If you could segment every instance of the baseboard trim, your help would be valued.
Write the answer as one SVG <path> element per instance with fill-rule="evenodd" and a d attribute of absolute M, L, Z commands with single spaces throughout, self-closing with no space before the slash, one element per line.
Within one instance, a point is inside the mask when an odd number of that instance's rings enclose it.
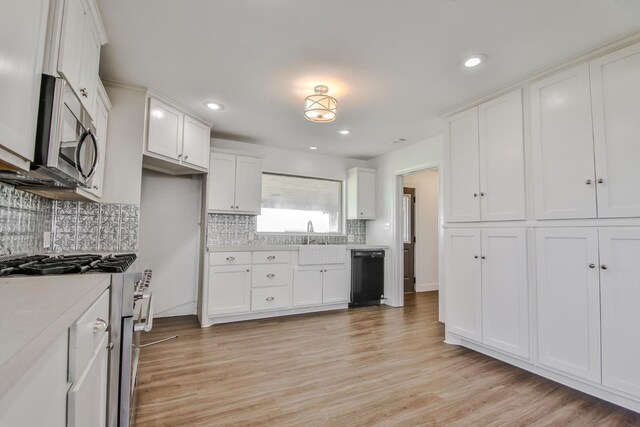
<path fill-rule="evenodd" d="M 431 283 L 429 284 L 416 284 L 415 287 L 415 292 L 425 292 L 436 291 L 440 288 L 438 283 Z"/>

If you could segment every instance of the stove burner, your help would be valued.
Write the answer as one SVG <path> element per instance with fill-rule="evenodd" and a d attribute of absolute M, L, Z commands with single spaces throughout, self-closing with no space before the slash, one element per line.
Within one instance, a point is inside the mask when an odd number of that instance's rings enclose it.
<path fill-rule="evenodd" d="M 130 253 L 131 254 L 105 255 L 86 254 L 72 255 L 57 255 L 49 256 L 45 255 L 23 256 L 10 256 L 0 258 L 0 276 L 17 275 L 42 275 L 65 274 L 74 274 L 90 272 L 102 272 L 117 273 L 126 271 L 131 264 L 136 260 L 136 254 Z"/>

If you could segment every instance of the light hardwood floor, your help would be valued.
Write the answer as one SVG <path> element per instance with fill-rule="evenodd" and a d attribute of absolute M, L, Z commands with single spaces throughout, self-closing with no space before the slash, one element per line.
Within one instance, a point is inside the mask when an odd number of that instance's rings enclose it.
<path fill-rule="evenodd" d="M 259 426 L 369 426 L 373 425 L 494 426 L 601 426 L 640 425 L 640 415 L 573 390 L 472 351 L 443 343 L 443 327 L 437 320 L 437 293 L 407 294 L 405 308 L 375 307 L 222 325 L 201 329 L 195 317 L 157 319 L 152 332 L 146 335 L 145 342 L 179 334 L 177 339 L 143 349 L 139 374 L 137 426 Z"/>

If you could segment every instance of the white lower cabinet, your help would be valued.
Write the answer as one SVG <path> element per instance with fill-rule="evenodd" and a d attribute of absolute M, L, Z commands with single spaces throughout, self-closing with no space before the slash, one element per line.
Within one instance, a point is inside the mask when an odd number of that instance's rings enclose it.
<path fill-rule="evenodd" d="M 602 349 L 602 381 L 604 385 L 640 398 L 640 341 L 638 332 L 640 323 L 640 229 L 616 228 L 614 229 L 600 229 L 600 277 Z"/>
<path fill-rule="evenodd" d="M 350 297 L 350 283 L 348 275 L 348 271 L 346 265 L 329 265 L 324 268 L 322 295 L 322 303 L 333 303 L 348 302 Z"/>
<path fill-rule="evenodd" d="M 523 358 L 529 358 L 529 325 L 527 263 L 527 246 L 526 229 L 447 229 L 445 237 L 446 312 L 447 330 L 464 338 L 482 343 L 509 354 Z"/>
<path fill-rule="evenodd" d="M 289 288 L 287 284 L 283 286 L 279 286 L 256 288 L 252 289 L 251 310 L 253 311 L 281 309 L 288 308 L 290 299 L 289 298 Z"/>
<path fill-rule="evenodd" d="M 244 313 L 250 311 L 251 301 L 251 265 L 235 265 L 227 266 L 213 267 L 209 269 L 208 304 L 208 315 Z"/>
<path fill-rule="evenodd" d="M 310 266 L 308 267 L 298 267 L 294 268 L 293 277 L 293 306 L 305 306 L 321 304 L 322 302 L 323 288 L 323 266 Z"/>
<path fill-rule="evenodd" d="M 598 255 L 598 230 L 594 228 L 554 228 L 536 230 L 537 264 L 538 355 L 540 364 L 582 378 L 596 382 L 601 381 L 600 358 L 600 311 Z"/>

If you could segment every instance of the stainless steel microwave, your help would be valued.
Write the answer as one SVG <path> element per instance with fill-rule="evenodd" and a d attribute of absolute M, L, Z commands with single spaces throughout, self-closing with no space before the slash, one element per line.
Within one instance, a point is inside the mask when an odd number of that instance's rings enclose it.
<path fill-rule="evenodd" d="M 88 187 L 98 165 L 98 145 L 95 128 L 89 113 L 64 79 L 42 74 L 34 157 L 29 173 L 6 171 L 0 172 L 0 180 L 20 187 L 35 188 L 67 188 Z"/>

